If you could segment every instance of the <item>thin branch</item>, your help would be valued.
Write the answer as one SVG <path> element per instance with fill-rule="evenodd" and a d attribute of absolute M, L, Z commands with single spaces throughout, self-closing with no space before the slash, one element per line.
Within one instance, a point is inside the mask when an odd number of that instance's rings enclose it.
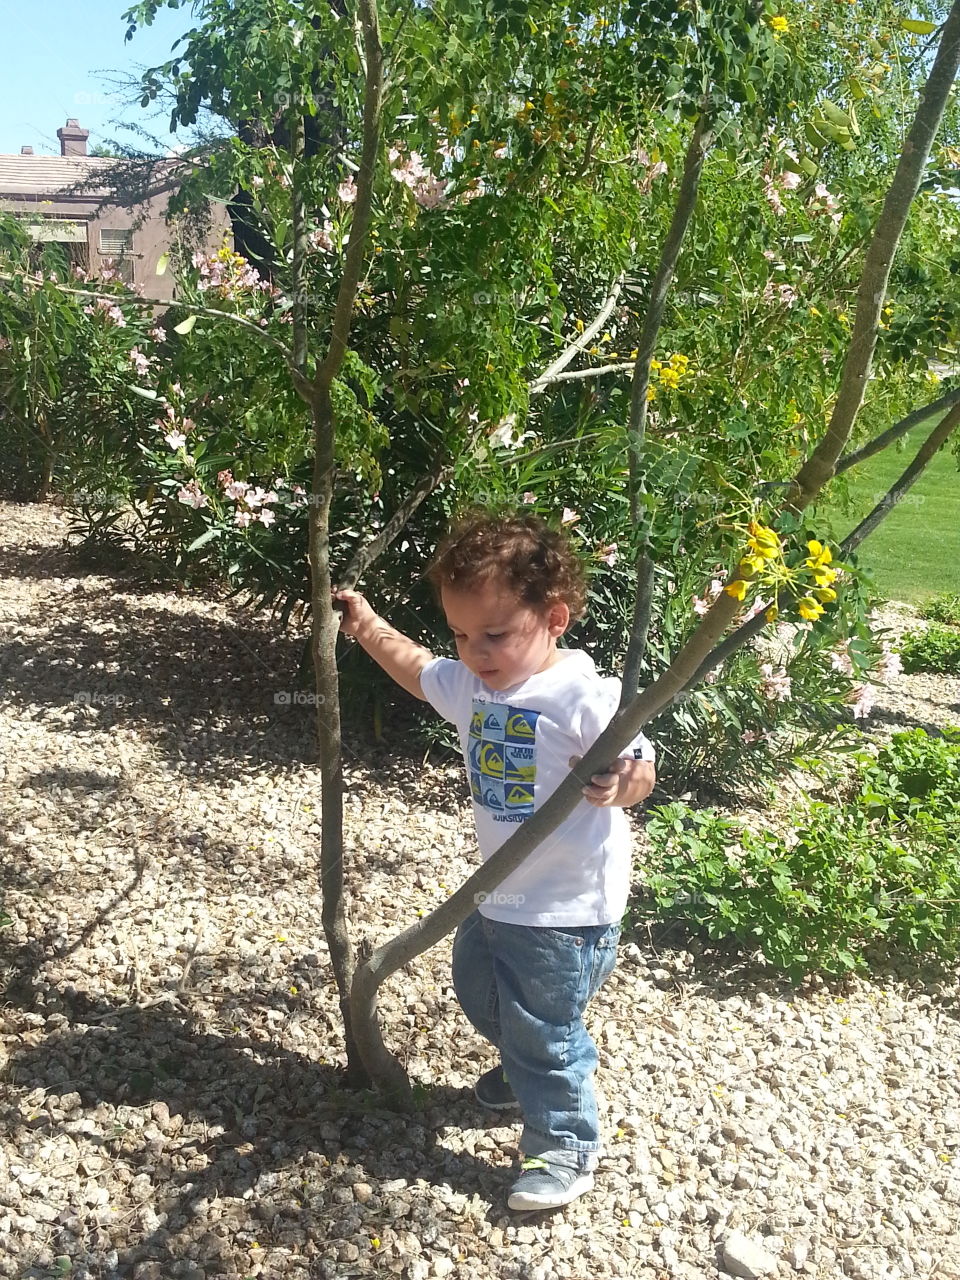
<path fill-rule="evenodd" d="M 835 472 L 837 460 L 847 442 L 863 398 L 875 350 L 880 316 L 893 262 L 912 202 L 916 196 L 960 63 L 960 0 L 954 1 L 943 29 L 943 36 L 881 212 L 866 257 L 858 291 L 855 320 L 835 407 L 825 435 L 797 474 L 788 504 L 795 510 L 802 509 Z"/>
<path fill-rule="evenodd" d="M 902 437 L 915 427 L 940 411 L 949 409 L 960 401 L 960 387 L 945 394 L 935 401 L 912 411 L 876 437 L 856 450 L 843 456 L 838 460 L 834 474 L 839 475 L 875 455 Z"/>
<path fill-rule="evenodd" d="M 633 371 L 635 366 L 633 361 L 613 364 L 607 366 L 590 368 L 581 370 L 559 372 L 548 381 L 555 383 L 604 376 L 609 374 Z"/>
<path fill-rule="evenodd" d="M 363 260 L 372 213 L 373 191 L 381 134 L 380 126 L 383 95 L 383 57 L 376 0 L 358 0 L 358 17 L 362 27 L 365 68 L 361 158 L 357 178 L 357 190 L 348 246 L 334 310 L 329 347 L 314 379 L 316 389 L 329 388 L 340 370 L 346 353 L 355 302 L 363 267 Z"/>
<path fill-rule="evenodd" d="M 529 386 L 529 395 L 532 397 L 539 394 L 556 379 L 556 375 L 561 371 L 582 351 L 587 348 L 606 323 L 615 308 L 626 277 L 626 268 L 614 283 L 609 294 L 591 325 L 570 344 Z"/>
<path fill-rule="evenodd" d="M 706 112 L 701 111 L 688 144 L 679 194 L 654 278 L 640 334 L 632 384 L 630 415 L 628 427 L 629 493 L 631 524 L 635 530 L 640 530 L 643 516 L 642 502 L 643 460 L 651 367 L 680 250 L 695 211 L 704 161 L 711 142 L 711 131 Z M 652 608 L 654 566 L 649 554 L 649 537 L 644 529 L 637 558 L 637 576 L 631 632 L 625 657 L 621 693 L 621 706 L 626 705 L 636 694 Z"/>
<path fill-rule="evenodd" d="M 291 167 L 293 176 L 291 187 L 292 266 L 292 327 L 293 347 L 291 364 L 302 376 L 306 371 L 308 347 L 306 278 L 308 250 L 307 219 L 305 198 L 299 175 L 299 171 L 305 148 L 305 131 L 302 109 L 295 103 L 292 113 L 291 144 Z M 302 384 L 296 384 L 299 392 Z"/>
<path fill-rule="evenodd" d="M 842 542 L 843 555 L 849 554 L 870 534 L 904 497 L 945 442 L 960 423 L 960 402 L 958 402 L 934 428 L 918 451 L 913 461 L 906 467 L 897 480 L 872 510 Z"/>
<path fill-rule="evenodd" d="M 61 293 L 93 298 L 104 298 L 116 305 L 122 303 L 165 308 L 180 307 L 202 316 L 228 320 L 252 331 L 266 344 L 280 350 L 288 364 L 292 358 L 292 351 L 282 341 L 265 332 L 259 325 L 229 312 L 202 306 L 180 299 L 160 299 L 143 297 L 139 295 L 127 296 L 99 291 L 79 289 L 63 285 L 58 282 L 38 281 L 25 274 L 21 276 L 0 273 L 0 279 L 13 283 L 19 280 L 38 288 L 42 287 L 44 283 L 52 283 Z"/>
<path fill-rule="evenodd" d="M 337 590 L 352 589 L 356 583 L 394 540 L 406 525 L 416 510 L 432 491 L 452 475 L 454 466 L 444 463 L 421 480 L 391 517 L 377 536 L 358 549 L 340 576 Z"/>
<path fill-rule="evenodd" d="M 960 422 L 960 401 L 956 401 L 952 410 L 937 424 L 912 461 L 881 500 L 856 528 L 842 540 L 839 550 L 843 559 L 853 552 L 903 498 L 944 443 Z M 720 666 L 734 653 L 759 634 L 766 623 L 764 610 L 743 623 L 708 654 L 685 689 L 699 684 L 709 672 Z M 782 590 L 775 601 L 778 611 L 786 609 L 794 598 L 789 590 Z M 917 411 L 929 416 L 928 410 Z"/>

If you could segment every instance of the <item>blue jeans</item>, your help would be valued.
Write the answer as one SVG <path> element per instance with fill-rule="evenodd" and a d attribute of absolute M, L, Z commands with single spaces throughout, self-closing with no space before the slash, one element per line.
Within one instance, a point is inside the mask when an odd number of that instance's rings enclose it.
<path fill-rule="evenodd" d="M 597 1048 L 582 1022 L 585 1007 L 615 966 L 620 924 L 565 928 L 547 928 L 492 921 L 475 911 L 458 928 L 453 947 L 453 982 L 461 1006 L 473 1026 L 500 1051 L 503 1068 L 519 1102 L 525 1120 L 519 1148 L 527 1157 L 562 1149 L 581 1167 L 592 1168 L 597 1158 L 589 1155 L 600 1148 L 599 1122 L 592 1078 L 598 1064 Z"/>

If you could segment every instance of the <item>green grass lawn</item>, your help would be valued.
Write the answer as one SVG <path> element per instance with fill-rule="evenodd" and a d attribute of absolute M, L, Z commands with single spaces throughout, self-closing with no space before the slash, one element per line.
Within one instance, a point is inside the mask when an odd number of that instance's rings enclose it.
<path fill-rule="evenodd" d="M 960 471 L 948 443 L 929 464 L 924 473 L 904 499 L 859 547 L 859 563 L 872 577 L 879 591 L 889 599 L 913 602 L 944 592 L 960 592 Z M 831 519 L 835 535 L 842 539 L 868 513 L 912 459 L 934 423 L 930 421 L 914 429 L 906 438 L 902 452 L 892 446 L 864 462 L 849 475 L 851 506 L 847 509 L 828 496 L 823 512 Z"/>

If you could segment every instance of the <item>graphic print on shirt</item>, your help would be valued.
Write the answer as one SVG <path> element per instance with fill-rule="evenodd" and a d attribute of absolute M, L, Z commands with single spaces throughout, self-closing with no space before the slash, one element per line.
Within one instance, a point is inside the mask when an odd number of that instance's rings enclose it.
<path fill-rule="evenodd" d="M 490 811 L 496 821 L 519 822 L 534 813 L 534 789 L 536 778 L 536 723 L 540 712 L 474 699 L 469 734 L 469 765 L 472 797 L 477 804 Z"/>

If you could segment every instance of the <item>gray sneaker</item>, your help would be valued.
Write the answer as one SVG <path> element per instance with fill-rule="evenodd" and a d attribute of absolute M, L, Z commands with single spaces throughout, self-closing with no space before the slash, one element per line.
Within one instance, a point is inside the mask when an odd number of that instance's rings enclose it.
<path fill-rule="evenodd" d="M 507 1200 L 508 1208 L 516 1210 L 544 1210 L 564 1206 L 594 1187 L 594 1178 L 592 1170 L 554 1161 L 544 1157 L 527 1157 L 522 1161 L 521 1172 L 511 1188 Z"/>
<path fill-rule="evenodd" d="M 496 1067 L 483 1074 L 477 1081 L 474 1088 L 475 1098 L 486 1108 L 499 1111 L 515 1108 L 519 1105 L 513 1090 L 502 1067 Z"/>

